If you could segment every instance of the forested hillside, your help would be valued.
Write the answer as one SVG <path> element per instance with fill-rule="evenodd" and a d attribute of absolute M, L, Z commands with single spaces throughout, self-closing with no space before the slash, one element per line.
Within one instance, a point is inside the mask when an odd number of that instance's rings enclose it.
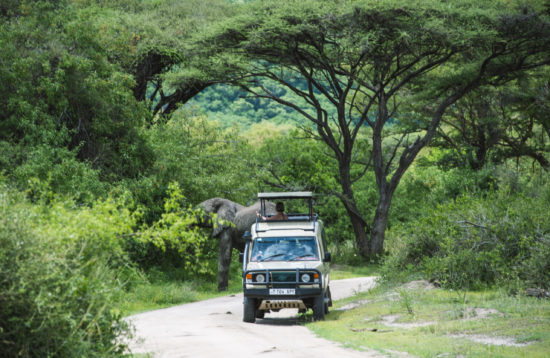
<path fill-rule="evenodd" d="M 254 96 L 237 86 L 225 85 L 214 85 L 205 89 L 187 102 L 183 108 L 188 109 L 194 113 L 207 115 L 208 119 L 217 121 L 221 127 L 226 127 L 237 126 L 244 130 L 254 124 L 262 123 L 264 121 L 279 125 L 299 126 L 304 124 L 305 120 L 302 115 L 292 108 L 286 107 L 268 99 L 264 99 Z M 302 98 L 281 86 L 274 83 L 270 83 L 277 95 L 289 102 L 304 105 L 305 103 Z M 308 87 L 305 83 L 297 83 L 296 86 L 301 87 Z M 328 100 L 324 100 L 325 104 L 328 108 Z"/>
<path fill-rule="evenodd" d="M 192 290 L 213 290 L 217 268 L 217 241 L 196 225 L 196 204 L 216 196 L 250 206 L 259 191 L 314 191 L 317 208 L 326 225 L 330 249 L 337 264 L 379 264 L 386 280 L 399 280 L 411 274 L 440 282 L 445 288 L 474 289 L 499 286 L 515 295 L 530 287 L 550 290 L 550 181 L 550 8 L 546 1 L 385 1 L 65 0 L 10 0 L 0 3 L 0 249 L 0 357 L 48 357 L 123 356 L 124 343 L 116 339 L 127 330 L 120 307 L 142 288 L 187 283 Z M 170 305 L 189 298 L 178 296 L 161 303 Z"/>

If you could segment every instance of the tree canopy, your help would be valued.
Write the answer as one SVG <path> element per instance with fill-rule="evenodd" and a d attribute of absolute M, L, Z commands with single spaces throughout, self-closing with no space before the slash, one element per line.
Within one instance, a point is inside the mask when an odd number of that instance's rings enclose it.
<path fill-rule="evenodd" d="M 127 357 L 125 314 L 147 301 L 140 309 L 197 299 L 196 291 L 215 287 L 217 241 L 196 226 L 196 203 L 218 196 L 250 206 L 260 191 L 313 190 L 334 263 L 361 265 L 385 248 L 381 277 L 401 279 L 411 275 L 441 282 L 442 287 L 459 289 L 500 287 L 515 296 L 530 287 L 550 289 L 550 224 L 548 220 L 550 139 L 548 1 L 527 0 L 517 8 L 516 0 L 485 1 L 381 0 L 282 1 L 266 0 L 2 0 L 0 8 L 0 244 L 0 356 L 95 357 Z M 237 264 L 231 275 L 236 290 L 242 288 Z M 224 123 L 209 121 L 222 109 Z M 200 93 L 189 107 L 181 106 Z M 214 116 L 196 115 L 209 110 Z"/>
<path fill-rule="evenodd" d="M 331 150 L 338 163 L 342 191 L 339 195 L 350 216 L 361 254 L 367 257 L 381 254 L 389 209 L 393 194 L 400 180 L 419 152 L 434 136 L 444 114 L 457 100 L 484 84 L 498 85 L 516 77 L 519 73 L 548 63 L 549 33 L 548 18 L 535 7 L 514 8 L 506 2 L 488 4 L 464 0 L 447 3 L 436 1 L 415 1 L 396 3 L 392 1 L 341 2 L 291 1 L 285 2 L 265 1 L 251 4 L 244 13 L 225 22 L 197 40 L 189 52 L 197 57 L 197 61 L 188 65 L 180 80 L 185 82 L 198 74 L 215 76 L 221 68 L 233 74 L 229 80 L 261 98 L 268 98 L 297 111 L 313 125 L 305 130 L 314 138 L 323 141 Z M 356 155 L 363 156 L 363 165 L 370 166 L 376 175 L 379 198 L 372 225 L 368 225 L 356 205 L 352 186 L 351 165 Z M 372 140 L 370 153 L 356 153 L 355 144 L 360 131 L 368 126 Z M 384 145 L 388 122 L 395 118 L 403 125 L 394 145 Z M 289 102 L 266 84 L 265 79 L 273 81 L 300 97 L 304 103 Z M 416 113 L 404 112 L 407 102 L 425 102 L 425 110 Z"/>

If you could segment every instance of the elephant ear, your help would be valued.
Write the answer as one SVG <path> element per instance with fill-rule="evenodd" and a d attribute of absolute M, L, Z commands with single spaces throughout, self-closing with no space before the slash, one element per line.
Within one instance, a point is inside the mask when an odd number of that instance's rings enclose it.
<path fill-rule="evenodd" d="M 238 210 L 244 206 L 226 199 L 218 198 L 213 198 L 207 200 L 199 205 L 199 207 L 203 208 L 206 213 L 215 219 L 212 225 L 213 229 L 212 234 L 213 238 L 217 236 L 227 228 L 231 226 L 234 222 L 235 216 Z"/>

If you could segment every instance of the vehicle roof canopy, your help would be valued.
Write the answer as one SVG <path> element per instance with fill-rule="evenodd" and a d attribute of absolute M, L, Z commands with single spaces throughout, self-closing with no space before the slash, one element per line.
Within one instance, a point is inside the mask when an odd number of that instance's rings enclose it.
<path fill-rule="evenodd" d="M 304 191 L 302 192 L 268 192 L 258 193 L 258 198 L 261 199 L 292 199 L 296 198 L 297 199 L 302 198 L 306 199 L 308 198 L 312 198 L 313 196 L 312 192 L 308 192 Z"/>

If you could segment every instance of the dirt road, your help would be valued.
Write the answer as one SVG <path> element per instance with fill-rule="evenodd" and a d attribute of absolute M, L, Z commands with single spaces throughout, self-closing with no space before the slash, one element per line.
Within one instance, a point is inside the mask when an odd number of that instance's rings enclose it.
<path fill-rule="evenodd" d="M 255 324 L 242 323 L 242 294 L 238 294 L 139 314 L 127 318 L 136 328 L 135 338 L 130 344 L 130 348 L 133 353 L 149 353 L 156 358 L 202 357 L 207 358 L 234 358 L 263 357 L 270 358 L 297 357 L 335 358 L 380 357 L 380 355 L 370 352 L 359 352 L 343 348 L 336 344 L 317 337 L 301 324 L 304 320 L 296 317 L 297 310 L 282 310 L 278 313 L 266 314 L 265 319 L 258 319 Z M 331 290 L 334 301 L 350 296 L 357 292 L 368 290 L 374 286 L 374 277 L 331 281 Z"/>

